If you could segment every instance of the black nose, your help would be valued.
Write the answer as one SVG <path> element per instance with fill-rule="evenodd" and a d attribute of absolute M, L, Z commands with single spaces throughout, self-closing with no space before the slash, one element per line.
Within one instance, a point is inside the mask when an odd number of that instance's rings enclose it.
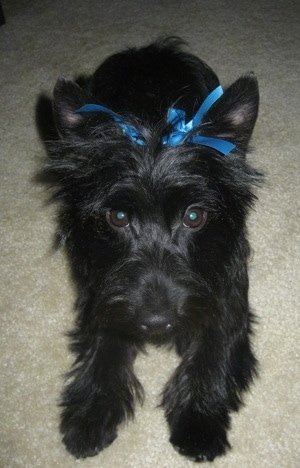
<path fill-rule="evenodd" d="M 171 332 L 173 328 L 173 326 L 170 320 L 168 320 L 168 317 L 162 316 L 156 314 L 152 314 L 148 316 L 143 318 L 142 323 L 140 327 L 143 332 L 156 335 L 164 333 Z"/>
<path fill-rule="evenodd" d="M 159 271 L 150 272 L 146 272 L 145 276 L 141 278 L 139 287 L 135 290 L 136 300 L 134 307 L 136 311 L 136 319 L 141 331 L 145 334 L 156 335 L 168 333 L 172 331 L 175 326 L 176 322 L 179 298 L 179 291 L 174 282 L 170 278 Z"/>

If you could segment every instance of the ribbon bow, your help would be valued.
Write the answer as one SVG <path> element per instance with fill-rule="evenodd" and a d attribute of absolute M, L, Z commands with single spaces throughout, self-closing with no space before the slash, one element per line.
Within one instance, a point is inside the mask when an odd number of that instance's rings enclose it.
<path fill-rule="evenodd" d="M 184 141 L 210 147 L 220 152 L 224 155 L 226 155 L 236 147 L 233 143 L 219 138 L 206 137 L 201 135 L 188 135 L 191 131 L 197 128 L 201 123 L 202 119 L 205 114 L 211 107 L 223 94 L 223 90 L 221 86 L 219 86 L 209 94 L 203 102 L 194 117 L 187 123 L 185 123 L 186 118 L 186 114 L 184 110 L 173 108 L 168 109 L 168 122 L 173 125 L 174 131 L 162 138 L 163 145 L 176 146 L 180 144 Z"/>
<path fill-rule="evenodd" d="M 189 135 L 189 133 L 200 125 L 203 117 L 213 104 L 222 96 L 223 92 L 222 87 L 219 86 L 209 94 L 206 98 L 193 118 L 187 123 L 185 123 L 186 115 L 185 111 L 180 109 L 172 108 L 168 110 L 167 120 L 172 125 L 174 130 L 170 133 L 162 138 L 162 144 L 165 146 L 177 146 L 184 142 L 194 143 L 204 146 L 210 147 L 225 155 L 232 151 L 237 146 L 228 141 L 218 138 L 207 137 L 200 135 Z M 143 146 L 147 144 L 142 135 L 133 127 L 124 123 L 122 117 L 105 107 L 94 104 L 87 104 L 76 111 L 76 113 L 95 112 L 102 112 L 110 115 L 121 128 L 126 136 L 138 145 Z"/>

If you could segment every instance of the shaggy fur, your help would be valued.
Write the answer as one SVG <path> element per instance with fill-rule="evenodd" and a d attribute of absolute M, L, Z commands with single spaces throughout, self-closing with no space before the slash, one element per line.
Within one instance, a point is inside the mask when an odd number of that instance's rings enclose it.
<path fill-rule="evenodd" d="M 181 357 L 181 363 L 163 390 L 162 403 L 170 429 L 170 441 L 179 452 L 197 461 L 212 460 L 228 450 L 227 431 L 230 425 L 230 412 L 238 410 L 242 395 L 256 373 L 256 362 L 250 343 L 252 315 L 249 309 L 247 263 L 249 252 L 245 223 L 247 214 L 254 201 L 252 187 L 260 183 L 261 175 L 247 164 L 245 157 L 258 112 L 258 84 L 252 72 L 240 77 L 207 112 L 200 126 L 194 130 L 196 134 L 226 139 L 236 144 L 236 149 L 226 157 L 211 148 L 186 142 L 174 147 L 163 146 L 161 140 L 170 130 L 166 117 L 170 106 L 185 109 L 189 121 L 208 94 L 220 84 L 217 76 L 203 61 L 185 52 L 179 39 L 170 38 L 140 49 L 130 49 L 108 58 L 90 78 L 77 82 L 61 77 L 54 89 L 53 114 L 58 135 L 49 146 L 49 157 L 44 176 L 52 184 L 53 199 L 58 205 L 58 244 L 66 247 L 78 293 L 76 325 L 70 335 L 76 360 L 63 392 L 61 430 L 66 447 L 76 457 L 94 456 L 116 438 L 118 426 L 134 414 L 135 400 L 143 400 L 143 390 L 133 371 L 134 359 L 146 342 L 172 345 Z M 147 144 L 140 147 L 123 134 L 116 122 L 103 113 L 74 113 L 86 103 L 98 103 L 120 114 L 127 123 L 137 128 Z"/>

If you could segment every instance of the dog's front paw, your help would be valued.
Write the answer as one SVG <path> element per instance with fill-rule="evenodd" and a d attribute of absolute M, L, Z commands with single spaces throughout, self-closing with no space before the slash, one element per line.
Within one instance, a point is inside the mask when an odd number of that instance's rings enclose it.
<path fill-rule="evenodd" d="M 228 426 L 228 418 L 227 414 L 223 417 L 208 416 L 197 412 L 190 411 L 181 414 L 170 424 L 171 428 L 171 436 L 170 441 L 174 447 L 179 453 L 196 462 L 213 461 L 216 456 L 223 455 L 230 446 L 226 434 L 226 430 Z"/>
<path fill-rule="evenodd" d="M 68 407 L 63 411 L 60 429 L 63 436 L 63 441 L 68 451 L 77 458 L 83 458 L 95 456 L 102 450 L 113 442 L 117 435 L 117 427 L 121 418 L 119 411 L 112 411 L 109 406 L 100 408 L 96 405 L 89 408 L 81 407 Z"/>

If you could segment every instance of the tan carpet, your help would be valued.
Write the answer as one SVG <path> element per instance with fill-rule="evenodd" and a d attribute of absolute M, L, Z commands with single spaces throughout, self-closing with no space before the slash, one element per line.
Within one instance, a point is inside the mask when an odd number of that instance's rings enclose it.
<path fill-rule="evenodd" d="M 50 93 L 59 74 L 72 75 L 93 70 L 104 57 L 128 45 L 140 45 L 162 34 L 179 34 L 189 42 L 193 51 L 210 63 L 225 86 L 247 70 L 255 70 L 260 83 L 261 109 L 253 141 L 257 149 L 251 156 L 254 165 L 267 173 L 267 184 L 260 192 L 260 200 L 250 220 L 250 230 L 254 254 L 251 264 L 251 302 L 259 318 L 255 342 L 261 365 L 261 376 L 247 398 L 247 406 L 234 418 L 230 439 L 234 449 L 225 457 L 214 462 L 216 467 L 300 467 L 299 374 L 299 224 L 299 87 L 300 13 L 298 0 L 201 0 L 150 0 L 146 2 L 135 0 L 71 0 L 4 0 L 2 4 L 8 23 L 0 28 L 0 78 L 1 268 L 1 305 L 0 456 L 0 467 L 46 467 L 181 468 L 194 465 L 178 455 L 168 443 L 168 434 L 162 411 L 156 407 L 160 390 L 176 362 L 175 356 L 161 350 L 149 349 L 149 355 L 137 359 L 137 372 L 146 389 L 147 399 L 143 408 L 138 410 L 135 422 L 124 428 L 113 445 L 94 459 L 77 462 L 64 450 L 58 431 L 58 410 L 56 405 L 62 383 L 61 374 L 68 369 L 71 360 L 63 333 L 72 323 L 72 306 L 74 298 L 63 253 L 52 255 L 50 249 L 54 228 L 53 209 L 42 207 L 47 195 L 31 181 L 43 155 L 43 148 L 38 139 L 34 121 L 34 108 L 38 93 L 43 90 Z"/>

